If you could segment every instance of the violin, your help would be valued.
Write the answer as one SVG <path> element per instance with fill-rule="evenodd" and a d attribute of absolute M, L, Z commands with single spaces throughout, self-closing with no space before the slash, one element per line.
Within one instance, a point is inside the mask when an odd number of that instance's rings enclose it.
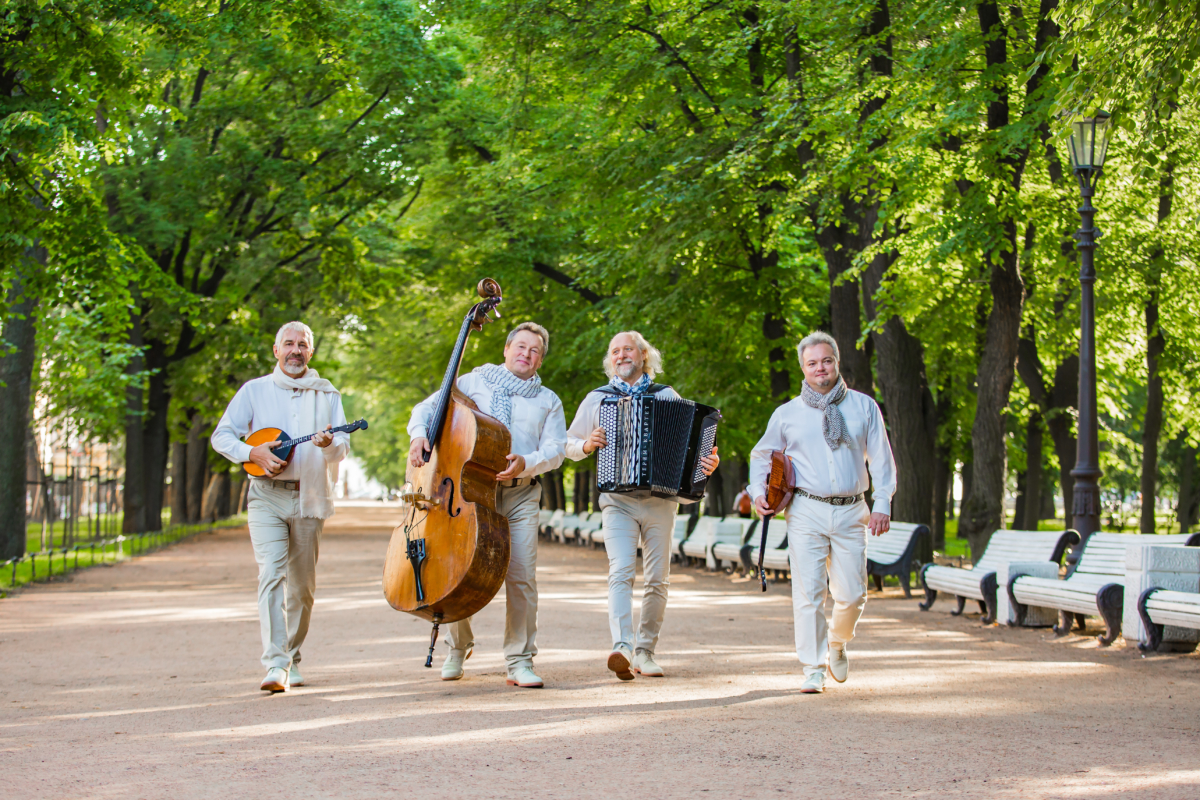
<path fill-rule="evenodd" d="M 783 451 L 773 450 L 770 455 L 770 470 L 766 485 L 765 500 L 772 512 L 763 516 L 758 568 L 762 591 L 767 592 L 766 578 L 763 567 L 767 537 L 767 529 L 772 518 L 781 511 L 786 508 L 793 498 L 795 482 L 794 468 L 789 458 Z"/>
<path fill-rule="evenodd" d="M 456 380 L 467 339 L 472 331 L 481 331 L 503 299 L 498 282 L 484 278 L 476 289 L 483 299 L 472 307 L 464 318 L 438 394 L 434 415 L 427 431 L 430 450 L 425 453 L 425 465 L 414 470 L 410 465 L 401 497 L 402 522 L 394 529 L 386 556 L 383 581 L 384 594 L 391 607 L 434 623 L 425 667 L 431 667 L 440 624 L 458 621 L 474 615 L 490 602 L 505 581 L 510 555 L 509 521 L 497 510 L 497 474 L 507 467 L 506 457 L 511 451 L 511 436 L 504 424 L 479 410 L 474 402 L 457 389 Z"/>

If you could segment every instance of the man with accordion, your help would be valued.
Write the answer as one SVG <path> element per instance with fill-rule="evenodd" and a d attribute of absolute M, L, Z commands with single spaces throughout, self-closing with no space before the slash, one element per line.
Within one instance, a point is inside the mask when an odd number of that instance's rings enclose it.
<path fill-rule="evenodd" d="M 578 462 L 600 449 L 597 466 L 605 545 L 609 560 L 608 607 L 613 648 L 606 665 L 622 681 L 632 680 L 635 672 L 648 677 L 662 677 L 664 673 L 654 658 L 666 608 L 674 520 L 678 504 L 694 502 L 703 495 L 703 485 L 719 463 L 714 442 L 719 411 L 684 400 L 670 387 L 652 382 L 662 367 L 661 354 L 637 331 L 620 332 L 611 340 L 604 364 L 610 382 L 586 395 L 567 434 L 566 456 Z M 639 539 L 642 545 L 644 581 L 640 620 L 635 638 L 632 620 L 632 595 Z"/>
<path fill-rule="evenodd" d="M 891 499 L 897 489 L 896 468 L 880 409 L 873 398 L 848 388 L 839 373 L 839 353 L 836 341 L 826 333 L 816 332 L 804 338 L 796 348 L 804 375 L 801 395 L 774 410 L 765 433 L 751 452 L 749 490 L 764 519 L 780 510 L 767 501 L 768 495 L 793 498 L 787 508 L 787 536 L 791 569 L 796 650 L 805 675 L 802 693 L 824 692 L 826 668 L 836 681 L 845 682 L 848 672 L 846 649 L 866 602 L 867 582 L 866 531 L 879 535 L 889 530 Z M 831 625 L 826 621 L 824 607 L 827 593 L 835 599 Z M 868 467 L 873 484 L 873 509 L 868 507 L 863 496 L 868 488 Z M 794 471 L 794 485 L 778 487 L 776 477 Z M 780 454 L 792 468 L 773 471 L 771 461 Z"/>

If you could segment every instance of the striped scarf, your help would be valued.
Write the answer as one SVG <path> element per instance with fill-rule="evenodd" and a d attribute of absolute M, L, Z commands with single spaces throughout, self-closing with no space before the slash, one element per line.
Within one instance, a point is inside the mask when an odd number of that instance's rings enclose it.
<path fill-rule="evenodd" d="M 473 372 L 479 374 L 492 391 L 491 406 L 492 415 L 507 428 L 511 427 L 512 407 L 511 396 L 516 395 L 530 399 L 538 395 L 541 389 L 541 378 L 536 374 L 528 380 L 522 380 L 503 366 L 492 364 L 487 364 L 474 369 Z"/>
<path fill-rule="evenodd" d="M 831 391 L 823 395 L 812 389 L 806 381 L 802 382 L 802 400 L 808 406 L 823 412 L 822 432 L 825 440 L 831 450 L 836 450 L 842 441 L 850 445 L 852 440 L 846 428 L 844 418 L 838 407 L 848 393 L 848 389 L 843 379 L 839 376 L 838 382 Z"/>
<path fill-rule="evenodd" d="M 621 378 L 615 375 L 610 379 L 610 385 L 627 395 L 636 397 L 645 393 L 652 384 L 649 374 L 643 373 L 641 377 L 632 387 Z"/>

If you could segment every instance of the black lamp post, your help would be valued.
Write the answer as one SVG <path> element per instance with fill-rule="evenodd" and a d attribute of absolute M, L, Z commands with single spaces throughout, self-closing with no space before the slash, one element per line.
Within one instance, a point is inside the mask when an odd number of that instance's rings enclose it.
<path fill-rule="evenodd" d="M 1095 280 L 1094 255 L 1096 232 L 1094 225 L 1095 209 L 1091 202 L 1106 156 L 1110 115 L 1104 112 L 1099 112 L 1094 116 L 1073 122 L 1070 140 L 1070 160 L 1081 189 L 1082 203 L 1080 209 L 1081 227 L 1076 236 L 1080 253 L 1081 317 L 1077 457 L 1077 463 L 1071 473 L 1075 480 L 1073 492 L 1073 527 L 1078 531 L 1081 541 L 1068 558 L 1069 563 L 1074 564 L 1091 534 L 1099 530 L 1101 511 L 1099 480 L 1102 474 L 1098 461 L 1098 438 L 1094 284 Z"/>

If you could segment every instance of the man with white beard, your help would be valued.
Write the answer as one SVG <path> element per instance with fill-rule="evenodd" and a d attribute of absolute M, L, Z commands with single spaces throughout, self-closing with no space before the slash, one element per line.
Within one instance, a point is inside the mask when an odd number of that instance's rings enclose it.
<path fill-rule="evenodd" d="M 251 462 L 263 468 L 268 477 L 250 479 L 248 494 L 248 527 L 259 571 L 258 604 L 264 652 L 261 661 L 268 670 L 260 689 L 277 693 L 304 684 L 299 669 L 301 647 L 308 631 L 314 599 L 316 563 L 324 520 L 334 514 L 333 499 L 339 463 L 349 451 L 349 435 L 323 431 L 346 424 L 340 393 L 307 364 L 314 354 L 312 330 L 306 325 L 293 320 L 279 329 L 273 350 L 277 363 L 272 374 L 249 381 L 238 390 L 211 436 L 212 448 L 236 464 Z M 279 428 L 297 437 L 321 430 L 309 443 L 297 445 L 290 463 L 275 457 L 272 443 L 252 447 L 241 440 L 260 428 Z"/>
<path fill-rule="evenodd" d="M 670 551 L 677 505 L 694 501 L 655 497 L 647 490 L 624 493 L 601 493 L 600 500 L 605 547 L 609 560 L 608 597 L 610 629 L 613 645 L 606 666 L 622 681 L 634 680 L 634 671 L 647 677 L 661 677 L 665 674 L 654 658 L 665 613 L 669 583 Z M 644 394 L 667 399 L 680 399 L 671 387 L 651 382 L 663 368 L 661 354 L 637 331 L 626 331 L 613 336 L 604 363 L 610 383 L 586 395 L 567 434 L 566 456 L 578 462 L 607 444 L 607 437 L 599 422 L 601 400 L 614 395 L 639 396 Z M 639 626 L 635 637 L 632 620 L 632 595 L 639 539 L 642 547 L 644 583 Z M 700 459 L 705 475 L 711 475 L 719 463 L 715 446 L 710 454 Z"/>
<path fill-rule="evenodd" d="M 792 462 L 797 487 L 787 512 L 787 534 L 792 583 L 796 651 L 804 672 L 803 693 L 824 692 L 826 669 L 839 684 L 848 678 L 847 647 L 866 602 L 867 582 L 866 534 L 883 535 L 890 527 L 891 499 L 897 488 L 896 468 L 880 409 L 873 398 L 849 389 L 839 374 L 840 355 L 835 339 L 819 330 L 804 338 L 796 348 L 804 376 L 801 395 L 776 409 L 763 436 L 751 451 L 749 491 L 760 514 L 771 514 L 765 498 L 772 451 L 783 451 Z M 835 600 L 831 624 L 826 622 L 824 607 L 827 593 Z M 865 491 L 869 488 L 868 469 L 873 483 L 873 511 L 865 503 Z"/>

